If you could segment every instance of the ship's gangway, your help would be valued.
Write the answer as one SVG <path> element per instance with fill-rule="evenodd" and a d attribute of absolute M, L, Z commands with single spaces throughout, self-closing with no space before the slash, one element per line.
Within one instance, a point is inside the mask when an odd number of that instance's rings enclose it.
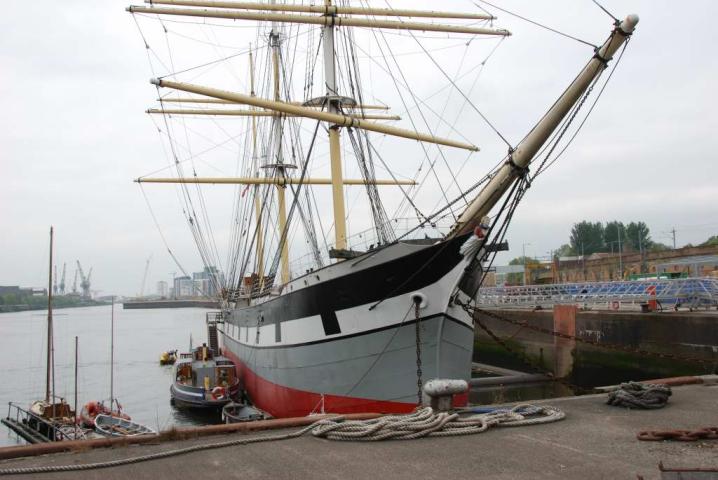
<path fill-rule="evenodd" d="M 484 307 L 509 308 L 551 307 L 555 304 L 574 304 L 613 309 L 623 308 L 630 305 L 640 306 L 656 299 L 663 308 L 668 307 L 681 306 L 693 309 L 703 307 L 707 308 L 718 306 L 718 278 L 684 278 L 682 279 L 667 279 L 601 282 L 590 282 L 498 287 L 481 288 L 478 293 L 477 304 Z"/>

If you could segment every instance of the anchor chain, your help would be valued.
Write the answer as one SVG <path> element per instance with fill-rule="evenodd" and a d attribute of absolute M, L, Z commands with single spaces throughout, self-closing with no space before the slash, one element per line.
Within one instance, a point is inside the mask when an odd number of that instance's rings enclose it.
<path fill-rule="evenodd" d="M 421 405 L 422 401 L 422 388 L 423 384 L 422 379 L 421 339 L 420 310 L 421 299 L 417 297 L 414 299 L 415 321 L 416 351 L 417 379 L 417 405 Z"/>
<path fill-rule="evenodd" d="M 701 439 L 712 440 L 718 439 L 718 427 L 707 427 L 694 430 L 675 430 L 653 431 L 640 431 L 637 435 L 637 439 L 643 441 L 654 441 L 671 440 L 688 442 L 686 441 L 696 441 Z"/>
<path fill-rule="evenodd" d="M 510 354 L 523 363 L 528 368 L 536 373 L 540 373 L 552 378 L 555 381 L 565 386 L 576 393 L 590 393 L 595 392 L 595 389 L 582 386 L 572 383 L 567 377 L 556 377 L 553 372 L 531 358 L 524 353 L 511 347 L 508 343 L 503 340 L 478 318 L 473 316 L 472 307 L 456 299 L 455 302 L 460 306 L 468 313 L 472 316 L 474 324 L 480 327 L 495 342 L 506 350 Z"/>

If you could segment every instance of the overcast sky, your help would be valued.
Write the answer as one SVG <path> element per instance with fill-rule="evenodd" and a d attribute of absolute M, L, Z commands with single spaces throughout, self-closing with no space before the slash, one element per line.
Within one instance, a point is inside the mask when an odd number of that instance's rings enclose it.
<path fill-rule="evenodd" d="M 155 129 L 143 110 L 151 105 L 157 94 L 147 81 L 152 75 L 140 37 L 125 2 L 21 1 L 3 1 L 4 13 L 0 18 L 0 86 L 5 114 L 0 117 L 0 158 L 2 185 L 0 192 L 0 285 L 44 286 L 47 270 L 47 235 L 50 224 L 56 227 L 56 263 L 68 262 L 67 282 L 71 284 L 76 259 L 93 272 L 93 289 L 106 293 L 134 295 L 139 291 L 147 258 L 152 255 L 147 291 L 154 291 L 157 280 L 169 280 L 177 269 L 167 253 L 135 179 L 167 164 Z M 717 94 L 718 57 L 715 53 L 718 4 L 709 0 L 680 5 L 669 1 L 604 0 L 606 7 L 620 17 L 636 12 L 642 19 L 626 54 L 592 116 L 563 159 L 537 180 L 514 218 L 508 237 L 512 250 L 505 259 L 520 255 L 524 243 L 527 255 L 542 256 L 567 241 L 572 224 L 583 219 L 598 221 L 647 221 L 653 240 L 671 244 L 668 232 L 675 227 L 677 244 L 696 243 L 718 233 Z M 498 25 L 515 33 L 497 50 L 472 97 L 511 141 L 518 141 L 590 57 L 588 48 L 498 12 Z M 595 43 L 602 43 L 610 31 L 610 20 L 589 0 L 542 1 L 496 0 L 501 6 Z M 157 197 L 156 208 L 163 232 L 182 263 L 191 271 L 202 268 L 186 225 L 166 199 L 172 196 Z M 483 147 L 466 171 L 475 175 L 498 162 L 506 148 L 484 128 L 473 138 L 470 124 L 456 128 Z M 425 59 L 415 56 L 411 67 L 426 73 L 417 91 L 428 92 L 444 84 Z M 476 11 L 471 1 L 457 0 L 440 3 L 444 9 Z M 437 8 L 435 2 L 392 2 L 392 6 Z"/>

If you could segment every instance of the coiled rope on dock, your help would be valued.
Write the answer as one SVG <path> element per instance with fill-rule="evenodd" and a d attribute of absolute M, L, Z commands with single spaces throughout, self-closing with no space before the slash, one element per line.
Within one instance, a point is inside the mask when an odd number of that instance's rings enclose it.
<path fill-rule="evenodd" d="M 620 384 L 616 390 L 609 392 L 608 397 L 607 404 L 615 406 L 619 406 L 627 408 L 648 409 L 655 409 L 664 407 L 672 393 L 670 386 L 655 384 L 646 384 L 638 382 L 628 382 Z"/>
<path fill-rule="evenodd" d="M 376 441 L 390 439 L 402 440 L 426 437 L 436 437 L 455 436 L 481 433 L 492 427 L 515 427 L 554 422 L 565 418 L 565 414 L 557 408 L 548 406 L 519 405 L 510 409 L 498 409 L 487 413 L 475 414 L 470 411 L 464 412 L 436 412 L 430 407 L 422 408 L 408 415 L 391 415 L 365 421 L 337 421 L 329 419 L 318 422 L 312 430 L 314 436 L 335 440 L 354 441 Z"/>
<path fill-rule="evenodd" d="M 287 434 L 259 436 L 204 444 L 139 456 L 96 463 L 48 466 L 10 468 L 0 469 L 0 476 L 58 472 L 81 471 L 114 467 L 171 457 L 195 452 L 263 442 L 285 440 L 300 437 L 310 432 L 313 436 L 333 440 L 375 441 L 390 439 L 412 439 L 426 437 L 454 436 L 481 433 L 492 427 L 518 427 L 553 422 L 563 419 L 566 414 L 557 408 L 548 406 L 519 405 L 510 409 L 497 409 L 488 413 L 475 414 L 469 410 L 461 412 L 436 412 L 430 407 L 421 408 L 410 414 L 404 415 L 390 415 L 366 421 L 347 421 L 341 416 L 320 420 L 302 429 Z"/>

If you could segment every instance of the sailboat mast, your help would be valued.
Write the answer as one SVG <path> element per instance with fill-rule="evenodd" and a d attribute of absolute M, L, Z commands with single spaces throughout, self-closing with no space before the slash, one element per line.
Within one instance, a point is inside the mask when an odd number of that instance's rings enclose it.
<path fill-rule="evenodd" d="M 51 400 L 51 380 L 54 385 L 54 376 L 52 376 L 52 360 L 54 347 L 53 344 L 53 331 L 52 308 L 52 282 L 53 246 L 54 229 L 51 225 L 50 232 L 50 242 L 49 265 L 48 299 L 47 330 L 47 347 L 46 370 L 46 393 L 45 400 L 48 404 Z"/>
<path fill-rule="evenodd" d="M 254 187 L 254 201 L 256 220 L 256 252 L 257 272 L 259 283 L 259 291 L 263 291 L 264 281 L 264 250 L 262 222 L 261 187 L 258 185 Z M 256 116 L 252 116 L 252 154 L 254 175 L 259 177 L 259 164 L 257 150 L 257 133 Z M 256 97 L 255 88 L 255 79 L 253 51 L 250 44 L 249 60 L 250 66 L 250 96 Z"/>
<path fill-rule="evenodd" d="M 333 205 L 335 234 L 335 249 L 340 251 L 347 249 L 346 234 L 346 222 L 343 187 L 341 149 L 339 125 L 335 124 L 329 128 L 329 139 Z M 334 31 L 334 22 L 331 22 L 323 27 L 323 48 L 326 94 L 329 112 L 335 114 L 339 113 L 337 94 Z M 326 7 L 331 7 L 331 0 L 325 0 Z M 327 8 L 327 15 L 334 16 L 336 15 Z"/>
<path fill-rule="evenodd" d="M 110 368 L 111 366 L 110 375 L 110 411 L 112 411 L 114 399 L 114 393 L 113 389 L 114 385 L 114 296 L 112 296 L 111 305 L 111 355 Z"/>
<path fill-rule="evenodd" d="M 598 76 L 602 72 L 618 49 L 622 46 L 632 33 L 639 19 L 637 15 L 630 15 L 614 29 L 611 35 L 546 114 L 515 149 L 511 151 L 503 165 L 461 215 L 452 229 L 450 236 L 455 236 L 470 232 L 483 216 L 487 215 L 493 207 L 511 186 L 526 170 L 536 154 Z"/>
<path fill-rule="evenodd" d="M 77 437 L 77 414 L 78 394 L 77 396 L 78 390 L 77 386 L 78 380 L 78 336 L 75 336 L 75 358 L 74 381 L 74 409 L 73 409 L 75 416 L 74 420 L 75 432 L 75 440 Z"/>

